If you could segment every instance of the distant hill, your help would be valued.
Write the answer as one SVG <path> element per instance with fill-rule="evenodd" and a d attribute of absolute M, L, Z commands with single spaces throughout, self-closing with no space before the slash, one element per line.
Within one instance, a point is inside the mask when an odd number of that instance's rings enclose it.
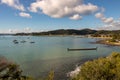
<path fill-rule="evenodd" d="M 79 30 L 71 29 L 58 29 L 60 30 L 56 30 L 44 32 L 40 32 L 26 33 L 18 33 L 14 35 L 82 35 L 93 34 L 97 32 L 96 30 L 86 29 Z"/>
<path fill-rule="evenodd" d="M 40 32 L 26 33 L 18 33 L 14 35 L 22 35 L 20 36 L 25 35 L 30 35 L 35 36 L 48 35 L 86 35 L 91 34 L 95 35 L 100 34 L 112 34 L 117 33 L 115 34 L 120 34 L 120 30 L 110 30 L 112 31 L 108 30 L 99 30 L 85 29 L 80 30 L 72 29 L 57 29 L 59 30 L 55 30 L 44 32 Z"/>
<path fill-rule="evenodd" d="M 0 36 L 7 36 L 5 35 L 9 36 L 14 34 L 4 33 L 0 33 Z"/>

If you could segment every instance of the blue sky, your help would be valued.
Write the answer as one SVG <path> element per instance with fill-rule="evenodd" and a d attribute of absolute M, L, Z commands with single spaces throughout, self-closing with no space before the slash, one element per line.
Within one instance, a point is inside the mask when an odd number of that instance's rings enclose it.
<path fill-rule="evenodd" d="M 119 11 L 120 0 L 0 0 L 0 33 L 13 32 L 27 32 L 42 31 L 46 30 L 63 29 L 81 29 L 85 28 L 98 29 L 107 29 L 111 30 L 116 29 L 120 29 L 120 9 Z"/>

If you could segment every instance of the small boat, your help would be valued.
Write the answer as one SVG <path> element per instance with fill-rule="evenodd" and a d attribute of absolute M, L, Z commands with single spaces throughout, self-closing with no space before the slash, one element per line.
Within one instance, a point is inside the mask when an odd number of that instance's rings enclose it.
<path fill-rule="evenodd" d="M 67 48 L 68 51 L 75 51 L 86 50 L 97 50 L 97 46 L 96 48 L 85 48 L 77 49 L 73 49 Z"/>
<path fill-rule="evenodd" d="M 17 42 L 14 42 L 14 44 L 18 44 L 20 42 L 15 41 Z"/>
<path fill-rule="evenodd" d="M 13 40 L 13 42 L 17 42 L 17 40 Z"/>
<path fill-rule="evenodd" d="M 36 43 L 32 41 L 32 42 L 29 43 Z"/>
<path fill-rule="evenodd" d="M 16 44 L 20 43 L 16 40 L 13 40 L 14 45 L 15 44 Z"/>
<path fill-rule="evenodd" d="M 21 43 L 25 43 L 27 41 L 22 40 L 24 41 L 21 41 Z"/>

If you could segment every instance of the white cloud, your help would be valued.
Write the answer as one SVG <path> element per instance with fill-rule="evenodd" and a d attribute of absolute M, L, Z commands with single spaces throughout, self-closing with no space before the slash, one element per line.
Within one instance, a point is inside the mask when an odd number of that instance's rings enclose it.
<path fill-rule="evenodd" d="M 104 24 L 102 27 L 98 27 L 98 29 L 112 30 L 116 30 L 120 29 L 120 20 L 119 19 L 117 20 L 113 19 L 113 17 L 106 18 L 103 13 L 99 13 L 95 14 L 95 17 L 101 20 Z"/>
<path fill-rule="evenodd" d="M 94 15 L 96 16 L 94 17 L 102 19 L 104 16 L 102 13 L 98 13 Z"/>
<path fill-rule="evenodd" d="M 107 24 L 103 26 L 98 27 L 97 29 L 102 30 L 120 30 L 120 24 L 118 23 L 114 23 L 116 24 Z"/>
<path fill-rule="evenodd" d="M 71 18 L 70 16 L 70 19 L 77 20 L 82 19 L 82 16 L 81 16 L 77 14 L 75 16 L 74 14 Z"/>
<path fill-rule="evenodd" d="M 104 18 L 103 21 L 103 22 L 108 23 L 108 24 L 113 22 L 114 21 L 112 17 L 108 18 Z"/>
<path fill-rule="evenodd" d="M 25 11 L 25 9 L 23 5 L 21 4 L 20 4 L 19 0 L 1 0 L 1 3 L 4 4 L 5 4 L 16 9 L 21 11 Z"/>
<path fill-rule="evenodd" d="M 21 12 L 20 11 L 19 16 L 27 18 L 32 18 L 32 17 L 29 13 Z"/>
<path fill-rule="evenodd" d="M 108 24 L 113 22 L 114 21 L 113 17 L 106 18 L 103 13 L 97 13 L 96 15 L 95 13 L 95 17 L 99 19 L 103 22 Z"/>
<path fill-rule="evenodd" d="M 29 8 L 30 11 L 33 12 L 39 12 L 37 13 L 41 12 L 51 17 L 56 18 L 68 17 L 70 18 L 77 14 L 80 16 L 84 15 L 88 15 L 93 13 L 97 11 L 98 9 L 98 7 L 97 6 L 90 3 L 86 4 L 83 3 L 83 0 L 37 0 L 36 2 L 32 3 L 31 4 Z"/>

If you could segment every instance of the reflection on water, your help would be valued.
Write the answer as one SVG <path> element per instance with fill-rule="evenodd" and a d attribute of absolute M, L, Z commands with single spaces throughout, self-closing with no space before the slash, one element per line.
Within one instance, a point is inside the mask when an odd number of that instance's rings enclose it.
<path fill-rule="evenodd" d="M 25 74 L 37 77 L 41 76 L 45 76 L 50 70 L 54 70 L 57 79 L 64 80 L 66 76 L 66 73 L 74 69 L 76 64 L 80 64 L 89 59 L 105 56 L 114 51 L 120 51 L 120 47 L 114 46 L 110 46 L 99 44 L 93 44 L 89 42 L 95 42 L 95 39 L 85 38 L 66 37 L 35 37 L 29 36 L 31 37 L 25 36 L 1 36 L 0 39 L 0 55 L 4 56 L 8 59 L 15 62 L 20 65 L 24 72 L 24 74 Z M 98 47 L 98 50 L 96 51 L 75 51 L 69 52 L 68 53 L 67 48 L 90 48 L 97 47 Z M 24 43 L 14 44 L 13 41 L 14 40 L 18 40 L 18 42 L 23 41 L 27 41 Z M 31 42 L 36 42 L 33 44 L 29 43 Z"/>

